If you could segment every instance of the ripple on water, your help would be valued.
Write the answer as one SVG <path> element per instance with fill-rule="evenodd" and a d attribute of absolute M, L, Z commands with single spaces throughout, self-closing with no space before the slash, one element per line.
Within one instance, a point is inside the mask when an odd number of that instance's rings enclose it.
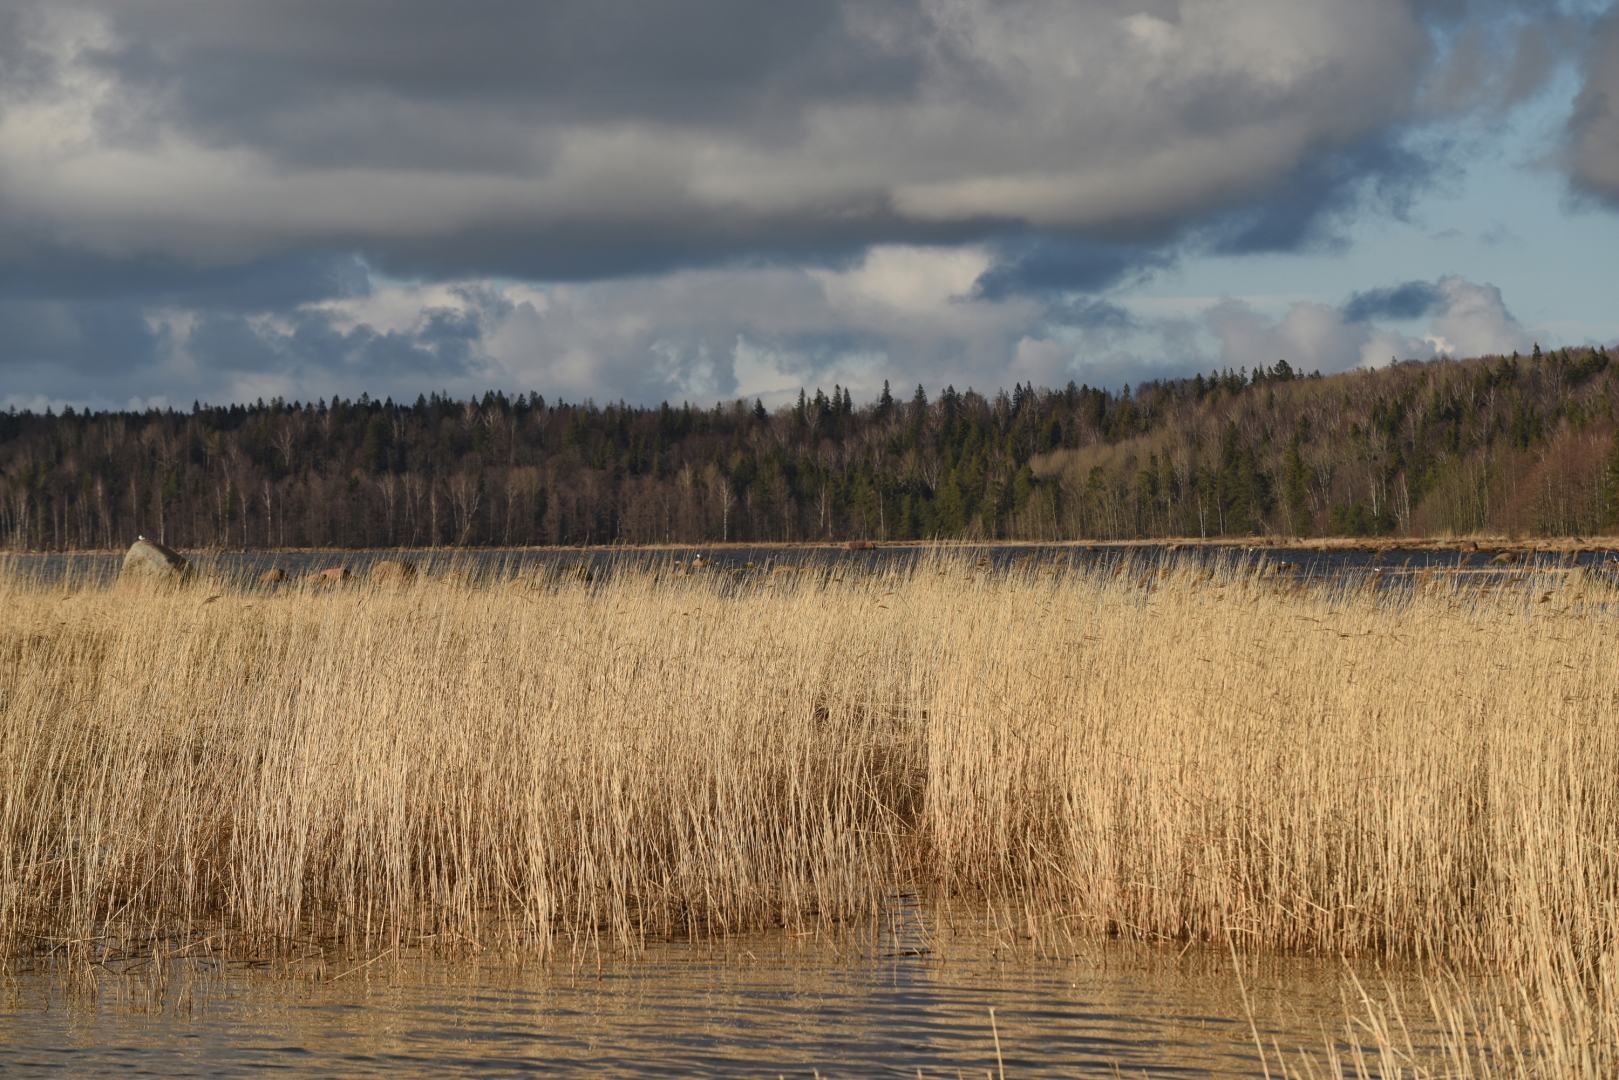
<path fill-rule="evenodd" d="M 806 946 L 778 934 L 711 945 L 655 945 L 643 958 L 583 966 L 477 967 L 420 961 L 376 965 L 350 978 L 327 983 L 306 969 L 196 979 L 193 1010 L 148 1015 L 134 997 L 109 980 L 96 1004 L 52 999 L 52 985 L 30 976 L 18 984 L 13 1009 L 0 1015 L 0 1076 L 95 1075 L 232 1078 L 274 1071 L 288 1076 L 417 1077 L 582 1074 L 636 1077 L 717 1076 L 917 1076 L 979 1075 L 997 1065 L 988 1009 L 994 1008 L 1007 1077 L 1020 1078 L 1083 1075 L 1222 1076 L 1258 1074 L 1259 1064 L 1228 957 L 1217 952 L 1098 946 L 1061 959 L 1008 956 L 985 948 L 954 947 L 918 956 L 889 956 Z M 1320 1048 L 1323 1030 L 1342 1031 L 1341 966 L 1303 960 L 1268 960 L 1248 972 L 1249 989 L 1266 1046 Z"/>

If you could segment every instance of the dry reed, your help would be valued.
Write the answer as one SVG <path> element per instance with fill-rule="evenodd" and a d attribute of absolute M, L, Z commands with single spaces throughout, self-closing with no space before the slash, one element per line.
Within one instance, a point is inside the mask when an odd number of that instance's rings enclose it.
<path fill-rule="evenodd" d="M 232 590 L 206 584 L 146 594 L 0 579 L 0 953 L 12 964 L 72 963 L 136 945 L 266 956 L 315 940 L 357 948 L 498 949 L 539 956 L 555 948 L 636 947 L 647 937 L 840 922 L 876 913 L 895 889 L 995 898 L 1039 914 L 1049 933 L 1103 933 L 1459 965 L 1506 980 L 1488 1006 L 1439 989 L 1433 1007 L 1453 1019 L 1453 1061 L 1472 1062 L 1481 1029 L 1518 1032 L 1525 1069 L 1583 1052 L 1589 1076 L 1615 1064 L 1615 929 L 1619 921 L 1619 610 L 1606 583 L 1587 574 L 1419 577 L 1396 596 L 1351 579 L 1310 585 L 1230 566 L 1111 564 L 1067 572 L 1031 564 L 1008 574 L 945 558 L 891 574 L 669 575 L 624 569 L 598 582 L 430 578 L 407 588 Z"/>

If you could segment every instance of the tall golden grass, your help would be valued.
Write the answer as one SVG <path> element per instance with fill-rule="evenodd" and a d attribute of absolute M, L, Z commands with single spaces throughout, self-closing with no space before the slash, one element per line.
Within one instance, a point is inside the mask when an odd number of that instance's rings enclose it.
<path fill-rule="evenodd" d="M 1462 1062 L 1484 1030 L 1516 1032 L 1544 1065 L 1560 1037 L 1598 1072 L 1614 1066 L 1619 859 L 1619 595 L 1594 575 L 1424 576 L 1395 591 L 1187 563 L 1000 572 L 946 557 L 880 577 L 853 570 L 759 576 L 620 570 L 601 581 L 432 578 L 401 588 L 235 590 L 206 582 L 146 593 L 0 578 L 0 953 L 12 964 L 74 963 L 138 945 L 256 955 L 294 952 L 312 940 L 359 948 L 499 949 L 540 957 L 557 948 L 637 947 L 647 937 L 828 924 L 875 914 L 896 890 L 990 898 L 1028 913 L 1046 936 L 1104 933 L 1336 955 L 1406 958 L 1496 975 L 1494 1004 L 1439 994 Z"/>

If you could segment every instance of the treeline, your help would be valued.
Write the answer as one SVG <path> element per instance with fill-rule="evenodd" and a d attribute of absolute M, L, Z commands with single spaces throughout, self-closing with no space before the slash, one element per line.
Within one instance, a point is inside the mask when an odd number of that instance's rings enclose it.
<path fill-rule="evenodd" d="M 434 394 L 407 404 L 361 398 L 133 412 L 0 413 L 0 543 L 14 550 L 120 549 L 141 533 L 182 548 L 354 547 L 833 541 L 851 539 L 1123 539 L 1167 536 L 1441 534 L 1585 535 L 1619 525 L 1619 441 L 1615 437 L 1616 374 L 1604 349 L 1547 351 L 1532 355 L 1404 364 L 1328 377 L 1301 377 L 1287 365 L 1145 383 L 1118 393 L 1073 384 L 1054 390 L 1023 386 L 991 396 L 948 388 L 859 404 L 840 386 L 773 411 L 741 400 L 712 407 L 551 402 L 536 393 L 458 401 Z"/>

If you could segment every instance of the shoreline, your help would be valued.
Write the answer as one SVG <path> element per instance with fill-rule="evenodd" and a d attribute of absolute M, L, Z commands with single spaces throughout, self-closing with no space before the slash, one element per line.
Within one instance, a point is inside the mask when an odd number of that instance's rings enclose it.
<path fill-rule="evenodd" d="M 631 544 L 440 547 L 383 546 L 371 547 L 202 547 L 182 549 L 195 555 L 245 555 L 399 553 L 469 554 L 536 553 L 791 551 L 867 552 L 885 550 L 1077 549 L 1088 550 L 1149 548 L 1186 549 L 1214 549 L 1384 553 L 1403 551 L 1453 551 L 1471 553 L 1520 553 L 1619 552 L 1619 535 L 1599 537 L 1520 538 L 1481 535 L 1464 537 L 1355 538 L 1349 537 L 1304 538 L 1269 536 L 1201 538 L 1171 537 L 1124 540 L 957 540 L 740 542 Z M 2 551 L 0 557 L 122 556 L 128 548 L 79 548 L 62 551 Z"/>

